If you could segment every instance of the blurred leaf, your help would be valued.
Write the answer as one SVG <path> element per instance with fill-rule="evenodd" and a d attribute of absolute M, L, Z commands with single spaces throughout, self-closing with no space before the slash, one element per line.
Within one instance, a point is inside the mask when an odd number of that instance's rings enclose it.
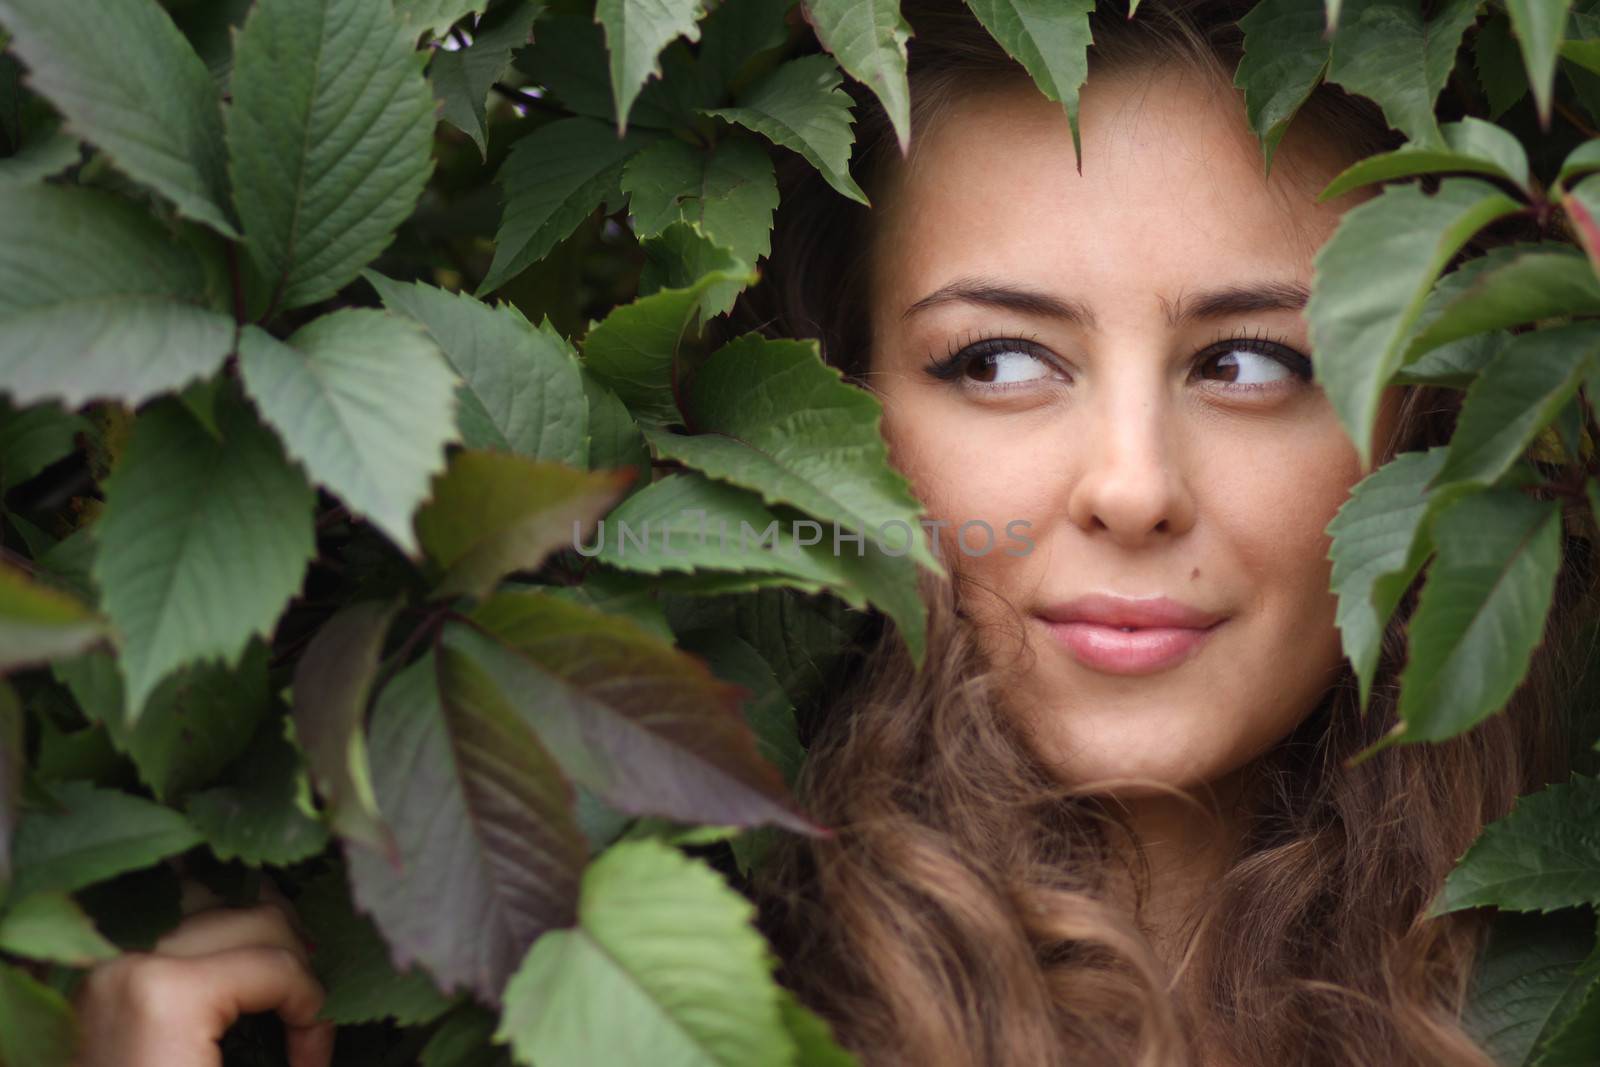
<path fill-rule="evenodd" d="M 327 846 L 328 836 L 323 824 L 310 815 L 309 785 L 300 753 L 284 734 L 289 719 L 270 718 L 222 785 L 190 795 L 185 811 L 217 857 L 225 862 L 237 859 L 250 865 L 288 865 L 315 855 Z"/>
<path fill-rule="evenodd" d="M 71 1007 L 61 993 L 35 980 L 19 969 L 0 961 L 0 1062 L 25 1067 L 66 1064 L 74 1056 L 79 1037 L 78 1027 Z"/>
<path fill-rule="evenodd" d="M 1529 82 L 1518 47 L 1512 32 L 1510 20 L 1504 12 L 1495 11 L 1476 29 L 1474 41 L 1474 56 L 1479 79 L 1489 103 L 1489 119 L 1497 119 L 1528 94 Z"/>
<path fill-rule="evenodd" d="M 390 949 L 370 919 L 357 913 L 341 870 L 333 867 L 302 886 L 293 904 L 317 948 L 311 960 L 315 973 L 328 995 L 319 1015 L 342 1026 L 389 1019 L 406 1026 L 427 1023 L 443 1014 L 452 1003 L 436 989 L 430 976 L 419 967 L 398 974 L 390 962 Z"/>
<path fill-rule="evenodd" d="M 12 902 L 0 916 L 0 950 L 33 959 L 52 961 L 76 967 L 85 967 L 116 956 L 120 951 L 99 933 L 92 921 L 69 895 L 58 891 L 46 891 Z"/>
<path fill-rule="evenodd" d="M 1584 256 L 1561 246 L 1525 246 L 1496 250 L 1497 255 L 1484 257 L 1484 269 L 1473 272 L 1469 283 L 1451 287 L 1449 298 L 1432 301 L 1418 321 L 1419 328 L 1407 344 L 1405 359 L 1407 363 L 1438 345 L 1467 336 L 1513 327 L 1541 319 L 1578 314 L 1600 314 L 1600 282 Z"/>
<path fill-rule="evenodd" d="M 453 25 L 471 14 L 482 12 L 489 0 L 394 0 L 395 14 L 413 29 L 413 36 L 425 32 L 431 37 L 443 37 Z"/>
<path fill-rule="evenodd" d="M 429 67 L 429 77 L 441 109 L 440 118 L 468 134 L 487 159 L 487 100 L 494 84 L 504 76 L 511 64 L 513 51 L 528 44 L 533 24 L 543 10 L 543 0 L 514 0 L 491 10 L 473 29 L 471 46 L 457 50 L 442 49 L 436 50 Z"/>
<path fill-rule="evenodd" d="M 1496 915 L 1476 968 L 1463 1020 L 1467 1032 L 1497 1063 L 1522 1065 L 1533 1062 L 1532 1055 L 1570 1013 L 1593 978 L 1593 965 L 1587 962 L 1594 940 L 1594 919 L 1585 911 L 1569 911 L 1546 917 L 1505 912 Z"/>
<path fill-rule="evenodd" d="M 92 18 L 84 18 L 82 10 L 55 0 L 0 0 L 0 19 L 14 34 L 12 45 L 28 66 L 30 84 L 59 110 L 75 133 L 99 146 L 131 178 L 148 184 L 173 202 L 179 211 L 231 238 L 238 235 L 230 216 L 222 140 L 222 117 L 219 93 L 204 63 L 155 0 L 97 0 Z"/>
<path fill-rule="evenodd" d="M 64 410 L 58 404 L 50 403 L 17 408 L 0 399 L 0 493 L 23 483 L 74 451 L 76 434 L 89 431 L 89 423 L 81 416 Z"/>
<path fill-rule="evenodd" d="M 1569 10 L 1573 5 L 1573 0 L 1506 0 L 1505 7 L 1510 19 L 1513 34 L 1520 48 L 1542 126 L 1548 128 L 1551 115 L 1558 48 L 1562 40 Z"/>
<path fill-rule="evenodd" d="M 22 572 L 6 564 L 0 564 L 0 669 L 8 670 L 19 667 L 36 665 L 82 652 L 107 636 L 107 625 L 91 609 L 60 591 L 32 580 Z"/>

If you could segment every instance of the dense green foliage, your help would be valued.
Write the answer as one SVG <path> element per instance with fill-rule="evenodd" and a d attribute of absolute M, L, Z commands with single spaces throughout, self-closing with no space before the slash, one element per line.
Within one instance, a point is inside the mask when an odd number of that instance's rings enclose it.
<path fill-rule="evenodd" d="M 870 88 L 909 144 L 908 26 L 891 0 L 94 0 L 0 0 L 0 672 L 0 1064 L 62 1065 L 75 1034 L 67 993 L 85 966 L 152 941 L 178 921 L 181 878 L 247 903 L 265 874 L 291 896 L 312 934 L 344 1065 L 849 1064 L 821 1022 L 772 980 L 773 959 L 735 885 L 775 833 L 818 833 L 787 790 L 803 757 L 794 722 L 871 610 L 891 617 L 920 661 L 925 637 L 915 568 L 940 566 L 915 530 L 920 506 L 886 459 L 877 401 L 821 362 L 814 342 L 743 336 L 717 348 L 703 327 L 760 279 L 779 196 L 773 158 L 795 152 L 853 200 L 851 78 Z M 1319 380 L 1363 450 L 1386 385 L 1427 382 L 1467 391 L 1455 440 L 1372 471 L 1331 525 L 1339 628 L 1367 701 L 1383 627 L 1425 566 L 1393 745 L 1451 738 L 1499 712 L 1526 672 L 1553 598 L 1562 530 L 1595 528 L 1600 366 L 1600 5 L 1593 0 L 1264 0 L 1246 19 L 1247 54 L 1236 75 L 1267 163 L 1305 94 L 1324 78 L 1377 102 L 1409 144 L 1349 169 L 1324 194 L 1383 181 L 1320 253 L 1309 315 Z M 1506 1064 L 1591 1065 L 1600 1042 L 1600 964 L 1589 907 L 1600 903 L 1600 782 L 1581 774 L 1524 802 L 1465 856 L 1435 909 L 1495 906 L 1505 913 L 1474 997 L 1474 1025 Z M 1076 123 L 1092 2 L 968 0 L 975 15 Z M 1521 214 L 1545 234 L 1440 274 L 1475 233 Z M 230 1063 L 272 1063 L 270 1023 L 248 1018 L 229 1037 Z"/>

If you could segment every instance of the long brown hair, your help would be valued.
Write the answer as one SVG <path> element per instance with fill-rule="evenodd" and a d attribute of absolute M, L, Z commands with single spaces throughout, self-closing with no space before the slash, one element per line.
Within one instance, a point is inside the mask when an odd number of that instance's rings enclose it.
<path fill-rule="evenodd" d="M 1569 531 L 1555 612 L 1527 679 L 1504 711 L 1450 742 L 1395 746 L 1351 768 L 1344 761 L 1390 730 L 1420 577 L 1387 627 L 1369 709 L 1360 715 L 1350 664 L 1295 731 L 1246 769 L 1242 841 L 1187 928 L 1186 984 L 1178 987 L 1138 921 L 1147 886 L 1136 877 L 1133 908 L 1108 888 L 1111 864 L 1143 853 L 1113 804 L 1046 775 L 997 699 L 999 678 L 961 609 L 967 579 L 921 577 L 930 623 L 926 667 L 918 672 L 886 619 L 801 730 L 811 749 L 795 788 L 806 809 L 837 832 L 827 840 L 783 836 L 752 877 L 764 929 L 782 956 L 781 977 L 868 1065 L 1090 1065 L 1271 1064 L 1493 1067 L 1459 1022 L 1489 910 L 1422 917 L 1445 877 L 1485 823 L 1507 814 L 1518 795 L 1566 776 L 1570 740 L 1561 697 L 1576 676 L 1576 636 L 1592 612 L 1592 533 Z M 820 339 L 825 358 L 859 382 L 869 361 L 867 262 L 874 219 L 797 164 L 782 175 L 784 192 L 765 280 L 740 303 L 734 327 Z M 1241 0 L 1143 0 L 1135 18 L 1096 12 L 1090 70 L 1171 61 L 1231 77 L 1240 55 Z M 1027 77 L 958 3 L 909 2 L 913 137 L 962 89 L 998 78 Z M 1400 143 L 1371 103 L 1321 86 L 1295 117 L 1357 159 Z M 1377 460 L 1448 441 L 1461 400 L 1456 389 L 1408 387 L 1396 432 Z M 876 101 L 857 86 L 856 175 L 871 196 L 899 155 L 891 128 Z M 1458 263 L 1495 239 L 1490 233 L 1461 253 Z"/>

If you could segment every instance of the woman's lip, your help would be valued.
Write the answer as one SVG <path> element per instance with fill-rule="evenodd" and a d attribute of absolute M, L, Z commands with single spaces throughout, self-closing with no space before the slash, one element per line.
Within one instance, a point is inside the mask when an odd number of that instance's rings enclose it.
<path fill-rule="evenodd" d="M 1041 619 L 1053 638 L 1064 647 L 1084 666 L 1107 674 L 1134 675 L 1153 673 L 1172 668 L 1196 653 L 1222 623 L 1203 628 L 1158 627 L 1139 628 L 1127 633 L 1117 627 L 1081 622 L 1058 622 Z"/>

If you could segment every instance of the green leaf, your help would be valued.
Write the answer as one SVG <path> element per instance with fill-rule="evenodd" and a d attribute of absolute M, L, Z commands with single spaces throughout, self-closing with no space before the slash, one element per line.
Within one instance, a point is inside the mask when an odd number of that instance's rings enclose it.
<path fill-rule="evenodd" d="M 757 275 L 727 249 L 715 243 L 694 224 L 680 221 L 672 223 L 660 234 L 639 242 L 646 259 L 639 278 L 638 296 L 647 297 L 665 289 L 695 288 L 702 278 L 715 273 L 732 274 L 731 280 L 711 282 L 699 286 L 700 296 L 690 317 L 688 329 L 696 333 L 706 321 L 731 310 L 738 296 Z"/>
<path fill-rule="evenodd" d="M 738 91 L 752 75 L 776 62 L 775 55 L 789 40 L 787 15 L 795 0 L 744 0 L 738 3 L 719 3 L 701 25 L 702 39 L 697 50 L 697 63 L 700 68 L 714 73 L 716 85 L 721 92 Z"/>
<path fill-rule="evenodd" d="M 70 896 L 57 890 L 34 894 L 12 903 L 0 917 L 0 950 L 33 959 L 52 961 L 75 967 L 85 967 L 117 956 L 119 950 L 100 933 L 92 921 Z"/>
<path fill-rule="evenodd" d="M 830 1025 L 798 1001 L 791 991 L 780 988 L 780 1008 L 785 1024 L 797 1046 L 796 1067 L 861 1067 L 860 1061 L 852 1054 L 837 1045 Z"/>
<path fill-rule="evenodd" d="M 1244 32 L 1244 52 L 1233 78 L 1234 87 L 1244 90 L 1247 121 L 1262 145 L 1266 174 L 1270 175 L 1273 157 L 1293 117 L 1322 79 L 1329 60 L 1330 44 L 1323 36 L 1326 22 L 1324 0 L 1261 0 L 1237 23 Z"/>
<path fill-rule="evenodd" d="M 730 250 L 735 258 L 752 265 L 769 253 L 772 216 L 780 201 L 771 157 L 752 138 L 726 136 L 708 151 L 675 139 L 666 139 L 640 152 L 628 162 L 621 179 L 622 188 L 629 196 L 629 209 L 637 236 L 644 238 L 658 235 L 675 221 L 690 222 L 714 242 Z"/>
<path fill-rule="evenodd" d="M 419 1067 L 511 1067 L 513 1061 L 507 1048 L 493 1043 L 493 1034 L 498 1022 L 498 1016 L 476 1004 L 467 1003 L 452 1011 L 435 1030 L 422 1050 L 418 1060 Z"/>
<path fill-rule="evenodd" d="M 1437 346 L 1461 338 L 1562 316 L 1600 314 L 1600 282 L 1586 258 L 1575 250 L 1551 243 L 1498 249 L 1483 258 L 1482 269 L 1463 275 L 1460 282 L 1447 287 L 1441 278 L 1440 291 L 1418 319 L 1418 328 L 1406 348 L 1406 363 Z"/>
<path fill-rule="evenodd" d="M 706 272 L 687 287 L 661 290 L 616 308 L 589 332 L 581 346 L 586 369 L 615 392 L 639 420 L 666 424 L 681 419 L 674 396 L 675 364 L 679 343 L 709 291 L 728 283 L 753 284 L 758 276 L 745 264 L 729 260 L 719 269 Z"/>
<path fill-rule="evenodd" d="M 743 701 L 743 716 L 756 737 L 761 755 L 782 773 L 786 784 L 793 787 L 805 754 L 798 737 L 798 729 L 793 706 L 771 668 L 753 647 L 733 633 L 707 628 L 678 635 L 679 648 L 705 660 L 717 677 L 741 686 L 752 694 Z"/>
<path fill-rule="evenodd" d="M 144 214 L 118 198 L 86 189 L 42 185 L 5 189 L 5 210 L 0 212 L 0 380 L 14 401 L 24 404 L 57 397 L 70 409 L 99 398 L 115 398 L 132 405 L 215 373 L 232 349 L 236 329 L 232 317 L 211 308 L 205 269 L 193 251 Z"/>
<path fill-rule="evenodd" d="M 581 552 L 616 568 L 643 573 L 719 571 L 784 575 L 784 585 L 811 592 L 827 589 L 856 608 L 864 608 L 869 600 L 894 618 L 916 660 L 921 660 L 927 610 L 917 593 L 916 566 L 907 549 L 896 554 L 863 539 L 852 545 L 853 534 L 838 528 L 831 537 L 820 524 L 786 508 L 767 509 L 758 494 L 694 474 L 663 477 L 620 504 L 601 525 L 598 544 L 584 546 Z M 908 543 L 920 533 L 908 530 Z M 613 531 L 607 542 L 606 525 Z"/>
<path fill-rule="evenodd" d="M 1475 178 L 1445 178 L 1434 196 L 1426 196 L 1413 186 L 1387 186 L 1380 195 L 1346 211 L 1336 232 L 1315 255 L 1312 295 L 1306 311 L 1316 358 L 1313 369 L 1356 447 L 1363 467 L 1371 465 L 1372 437 L 1380 396 L 1401 361 L 1409 333 L 1437 276 L 1459 248 L 1485 225 L 1520 208 L 1517 202 L 1487 183 Z"/>
<path fill-rule="evenodd" d="M 392 964 L 402 970 L 421 962 L 445 993 L 465 987 L 486 1004 L 498 1006 L 506 982 L 531 943 L 549 928 L 573 921 L 579 877 L 588 847 L 573 818 L 571 789 L 528 727 L 502 706 L 476 666 L 449 651 L 428 654 L 397 676 L 380 695 L 369 734 L 379 809 L 395 832 L 403 863 L 397 868 L 363 846 L 347 849 L 352 891 L 359 908 L 373 917 L 390 947 Z"/>
<path fill-rule="evenodd" d="M 624 496 L 649 483 L 652 472 L 650 455 L 638 426 L 619 397 L 585 369 L 582 373 L 582 382 L 588 403 L 588 467 L 593 470 L 632 468 L 634 477 L 625 484 Z"/>
<path fill-rule="evenodd" d="M 1528 80 L 1517 44 L 1512 34 L 1510 21 L 1504 12 L 1495 11 L 1479 26 L 1474 36 L 1474 55 L 1480 82 L 1489 103 L 1489 119 L 1497 119 L 1522 99 L 1529 90 Z"/>
<path fill-rule="evenodd" d="M 1080 173 L 1082 164 L 1079 122 L 1079 91 L 1087 77 L 1087 49 L 1092 40 L 1089 16 L 1095 9 L 1094 0 L 967 0 L 967 5 L 1009 55 L 1024 66 L 1041 92 L 1049 99 L 1062 103 L 1068 117 Z"/>
<path fill-rule="evenodd" d="M 1515 336 L 1486 367 L 1466 393 L 1444 467 L 1435 477 L 1434 484 L 1462 483 L 1492 484 L 1511 467 L 1540 432 L 1550 425 L 1600 358 L 1600 325 L 1581 322 L 1547 328 Z"/>
<path fill-rule="evenodd" d="M 1578 974 L 1589 983 L 1578 1002 L 1558 1017 L 1547 1041 L 1540 1050 L 1537 1067 L 1587 1067 L 1594 1062 L 1594 1052 L 1600 1045 L 1600 959 L 1593 953 Z"/>
<path fill-rule="evenodd" d="M 910 92 L 907 77 L 907 44 L 912 30 L 900 13 L 900 0 L 801 0 L 807 20 L 815 31 L 819 41 L 847 73 L 870 88 L 882 104 L 897 135 L 902 156 L 910 150 Z"/>
<path fill-rule="evenodd" d="M 103 651 L 55 664 L 54 673 L 70 690 L 87 718 L 104 725 L 116 749 L 131 757 L 141 779 L 159 798 L 167 802 L 211 781 L 248 746 L 251 738 L 269 708 L 268 649 L 264 642 L 252 639 L 235 669 L 226 669 L 214 663 L 197 664 L 167 676 L 152 693 L 136 723 L 130 724 L 125 717 L 123 688 L 114 657 Z"/>
<path fill-rule="evenodd" d="M 92 646 L 108 634 L 105 621 L 71 596 L 51 587 L 31 580 L 22 572 L 8 565 L 0 564 L 0 669 L 8 670 L 75 655 Z"/>
<path fill-rule="evenodd" d="M 705 13 L 700 0 L 597 0 L 594 19 L 604 27 L 618 135 L 626 133 L 627 117 L 640 90 L 649 77 L 661 77 L 662 71 L 657 59 L 668 43 L 682 36 L 694 42 L 699 39 L 698 19 Z"/>
<path fill-rule="evenodd" d="M 8 964 L 0 963 L 0 1062 L 17 1065 L 54 1065 L 70 1063 L 80 1038 L 72 1007 L 58 991 L 35 980 L 22 971 Z"/>
<path fill-rule="evenodd" d="M 0 678 L 0 900 L 3 900 L 12 875 L 12 839 L 19 817 L 25 775 L 27 771 L 24 713 L 14 689 L 4 680 Z M 42 753 L 37 763 L 44 764 Z"/>
<path fill-rule="evenodd" d="M 435 481 L 433 499 L 417 514 L 417 532 L 430 558 L 444 574 L 435 595 L 464 594 L 482 599 L 500 578 L 514 571 L 536 569 L 551 552 L 579 540 L 581 527 L 586 528 L 615 502 L 633 472 L 587 472 L 558 464 L 499 453 L 466 450 L 453 455 L 447 472 Z"/>
<path fill-rule="evenodd" d="M 68 412 L 53 402 L 17 408 L 0 399 L 0 492 L 4 492 L 31 479 L 51 464 L 75 451 L 77 434 L 89 432 L 89 422 L 81 416 Z"/>
<path fill-rule="evenodd" d="M 332 296 L 390 243 L 399 224 L 409 216 L 432 170 L 433 98 L 412 45 L 415 38 L 387 4 L 356 0 L 260 0 L 238 35 L 227 131 L 230 171 L 249 250 L 262 273 L 276 285 L 281 307 L 296 307 Z"/>
<path fill-rule="evenodd" d="M 237 859 L 249 865 L 289 865 L 319 854 L 327 845 L 328 833 L 311 808 L 310 789 L 301 755 L 286 733 L 291 720 L 274 718 L 264 723 L 248 751 L 235 764 L 224 785 L 190 795 L 185 811 L 217 857 L 225 863 Z"/>
<path fill-rule="evenodd" d="M 310 776 L 325 803 L 328 824 L 341 836 L 393 856 L 396 844 L 377 807 L 364 740 L 367 709 L 387 630 L 400 605 L 399 601 L 362 601 L 343 608 L 319 629 L 296 666 L 293 685 L 295 731 L 305 752 Z"/>
<path fill-rule="evenodd" d="M 1551 114 L 1558 49 L 1563 37 L 1572 0 L 1506 0 L 1505 7 L 1510 19 L 1514 35 L 1520 47 L 1542 127 L 1548 131 Z"/>
<path fill-rule="evenodd" d="M 853 138 L 850 96 L 841 89 L 842 77 L 833 61 L 826 55 L 812 55 L 785 62 L 739 97 L 737 106 L 701 111 L 757 132 L 781 147 L 795 151 L 809 161 L 838 192 L 866 206 L 870 202 L 848 173 Z"/>
<path fill-rule="evenodd" d="M 8 900 L 16 901 L 42 891 L 72 892 L 119 874 L 148 866 L 166 857 L 186 850 L 199 842 L 199 834 L 176 810 L 116 790 L 100 789 L 83 782 L 68 782 L 55 787 L 50 794 L 59 807 L 26 809 L 13 839 L 14 876 Z"/>
<path fill-rule="evenodd" d="M 1349 167 L 1334 178 L 1317 198 L 1323 202 L 1363 185 L 1424 173 L 1465 171 L 1496 176 L 1516 184 L 1526 192 L 1530 191 L 1528 160 L 1521 142 L 1509 131 L 1492 123 L 1468 116 L 1457 122 L 1444 124 L 1441 128 L 1444 145 L 1405 146 L 1398 150 L 1369 157 Z"/>
<path fill-rule="evenodd" d="M 505 191 L 504 213 L 495 241 L 494 259 L 476 294 L 480 297 L 496 289 L 539 260 L 595 210 L 617 186 L 627 159 L 654 139 L 636 131 L 622 138 L 607 124 L 579 116 L 547 124 L 516 141 L 500 170 L 497 179 Z"/>
<path fill-rule="evenodd" d="M 54 176 L 81 160 L 81 146 L 76 138 L 60 129 L 59 125 L 49 132 L 42 133 L 24 143 L 15 153 L 0 159 L 0 187 L 35 183 Z"/>
<path fill-rule="evenodd" d="M 514 61 L 518 69 L 575 115 L 601 120 L 615 138 L 616 115 L 614 94 L 609 74 L 610 64 L 603 28 L 586 15 L 556 13 L 540 19 L 533 45 L 519 54 Z M 716 101 L 699 98 L 706 78 L 682 41 L 670 44 L 660 56 L 666 77 L 646 82 L 628 117 L 628 125 L 669 131 L 692 124 L 693 108 Z"/>
<path fill-rule="evenodd" d="M 779 770 L 760 756 L 755 737 L 739 709 L 744 690 L 714 677 L 706 667 L 627 619 L 529 590 L 502 593 L 479 607 L 471 616 L 479 631 L 456 625 L 445 628 L 444 646 L 473 661 L 507 706 L 533 729 L 567 776 L 618 812 L 724 826 L 779 825 L 800 833 L 815 832 L 815 826 L 795 810 Z"/>
<path fill-rule="evenodd" d="M 1438 550 L 1410 627 L 1410 656 L 1401 678 L 1402 741 L 1443 740 L 1465 731 L 1503 706 L 1525 674 L 1533 651 L 1542 638 L 1561 556 L 1561 514 L 1558 502 L 1534 500 L 1515 488 L 1496 488 L 1466 496 L 1442 507 L 1431 529 Z"/>
<path fill-rule="evenodd" d="M 1600 169 L 1600 137 L 1583 142 L 1573 149 L 1564 160 L 1557 177 L 1557 183 L 1566 184 L 1571 178 Z"/>
<path fill-rule="evenodd" d="M 1600 822 L 1600 781 L 1574 772 L 1566 783 L 1554 783 L 1537 792 L 1520 796 L 1512 813 L 1486 827 L 1452 871 L 1428 915 L 1436 916 L 1467 908 L 1492 905 L 1504 911 L 1547 911 L 1576 905 L 1600 903 L 1600 840 L 1595 831 Z"/>
<path fill-rule="evenodd" d="M 1433 549 L 1427 526 L 1441 494 L 1429 495 L 1423 488 L 1443 465 L 1447 448 L 1442 446 L 1423 452 L 1403 452 L 1361 480 L 1324 530 L 1332 539 L 1328 555 L 1333 564 L 1330 589 L 1339 596 L 1336 620 L 1345 650 L 1357 675 L 1361 709 L 1366 710 L 1380 653 L 1383 632 L 1400 599 Z"/>
<path fill-rule="evenodd" d="M 432 476 L 445 468 L 445 444 L 458 440 L 454 395 L 458 380 L 432 340 L 412 320 L 370 309 L 342 309 L 313 320 L 282 343 L 258 328 L 247 326 L 240 339 L 239 364 L 245 387 L 265 419 L 277 430 L 289 454 L 304 466 L 314 481 L 336 495 L 357 515 L 367 518 L 408 554 L 416 556 L 419 549 L 412 530 L 412 514 L 427 497 Z"/>
<path fill-rule="evenodd" d="M 28 66 L 31 86 L 55 106 L 76 134 L 102 148 L 122 171 L 170 199 L 182 213 L 232 238 L 239 236 L 229 216 L 219 92 L 203 62 L 155 0 L 101 0 L 90 16 L 57 0 L 0 0 L 0 19 L 14 34 L 12 46 Z M 23 210 L 14 204 L 6 214 Z"/>
<path fill-rule="evenodd" d="M 472 449 L 495 449 L 576 466 L 585 464 L 588 407 L 575 353 L 560 336 L 531 327 L 521 315 L 506 307 L 492 307 L 463 293 L 455 294 L 420 283 L 404 285 L 370 271 L 365 274 L 391 311 L 411 317 L 423 325 L 463 382 L 457 390 L 459 428 L 465 444 Z"/>
<path fill-rule="evenodd" d="M 125 453 L 105 484 L 106 506 L 94 533 L 100 548 L 91 571 L 103 594 L 104 609 L 120 631 L 128 720 L 131 725 L 160 680 L 177 667 L 210 657 L 236 663 L 252 635 L 269 636 L 285 604 L 297 591 L 314 551 L 312 490 L 242 401 L 230 394 L 218 414 L 225 438 L 219 443 L 178 401 L 164 401 L 140 412 Z"/>
<path fill-rule="evenodd" d="M 887 447 L 881 434 L 882 405 L 873 394 L 845 381 L 838 370 L 822 362 L 816 342 L 771 340 L 750 332 L 717 350 L 696 373 L 687 394 L 686 416 L 699 432 L 691 436 L 646 429 L 645 435 L 658 454 L 678 460 L 713 477 L 759 492 L 766 503 L 789 505 L 868 537 L 891 550 L 906 544 L 905 530 L 915 529 L 923 509 L 903 476 L 890 465 Z M 912 558 L 936 573 L 945 573 L 924 537 L 910 537 Z M 890 523 L 898 532 L 885 532 Z"/>
<path fill-rule="evenodd" d="M 1327 80 L 1378 103 L 1391 126 L 1404 132 L 1418 146 L 1441 144 L 1442 138 L 1434 112 L 1435 103 L 1452 70 L 1463 34 L 1476 20 L 1478 0 L 1445 0 L 1426 22 L 1420 5 L 1412 0 L 1346 0 L 1332 44 Z"/>
<path fill-rule="evenodd" d="M 648 839 L 617 844 L 600 856 L 584 874 L 577 929 L 550 931 L 535 944 L 507 986 L 505 1010 L 494 1040 L 511 1042 L 519 1060 L 547 1067 L 585 1067 L 597 1063 L 649 1063 L 657 1067 L 740 1067 L 794 1063 L 795 1047 L 783 1023 L 778 987 L 771 977 L 771 952 L 752 923 L 755 908 L 710 869 L 662 843 Z"/>
<path fill-rule="evenodd" d="M 443 37 L 453 25 L 470 15 L 482 12 L 490 0 L 394 0 L 394 12 L 410 29 L 412 41 L 418 35 L 424 33 L 431 37 Z"/>
<path fill-rule="evenodd" d="M 389 948 L 370 919 L 356 912 L 345 878 L 336 867 L 313 878 L 295 897 L 294 905 L 317 949 L 311 961 L 317 977 L 328 993 L 319 1016 L 343 1026 L 392 1019 L 401 1026 L 418 1026 L 437 1019 L 452 1003 L 440 993 L 425 970 L 414 967 L 401 974 L 391 965 Z"/>
<path fill-rule="evenodd" d="M 487 100 L 495 83 L 503 77 L 511 64 L 513 50 L 528 44 L 533 24 L 543 9 L 543 0 L 515 0 L 495 8 L 473 28 L 471 46 L 454 51 L 444 48 L 435 51 L 429 67 L 429 77 L 440 106 L 440 117 L 470 136 L 487 159 Z"/>
<path fill-rule="evenodd" d="M 1465 1030 L 1498 1064 L 1529 1064 L 1533 1054 L 1569 1014 L 1591 982 L 1593 967 L 1587 964 L 1594 938 L 1594 923 L 1589 913 L 1575 910 L 1557 913 L 1548 917 L 1502 912 L 1494 917 L 1491 932 L 1473 974 L 1472 988 L 1462 1017 Z"/>

